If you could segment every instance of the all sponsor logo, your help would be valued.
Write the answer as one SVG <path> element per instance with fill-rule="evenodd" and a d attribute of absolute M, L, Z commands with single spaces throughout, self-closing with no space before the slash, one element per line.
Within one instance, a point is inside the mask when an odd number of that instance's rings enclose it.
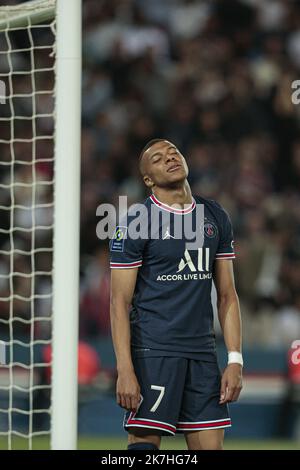
<path fill-rule="evenodd" d="M 203 280 L 212 279 L 212 274 L 210 271 L 210 248 L 198 248 L 197 253 L 197 259 L 192 259 L 190 252 L 186 249 L 183 256 L 180 261 L 176 273 L 172 274 L 162 274 L 157 277 L 157 281 L 168 281 Z"/>

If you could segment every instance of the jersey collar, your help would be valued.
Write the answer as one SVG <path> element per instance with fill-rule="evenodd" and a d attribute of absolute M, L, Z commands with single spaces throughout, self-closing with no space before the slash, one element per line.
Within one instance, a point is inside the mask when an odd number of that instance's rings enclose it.
<path fill-rule="evenodd" d="M 151 201 L 159 208 L 175 214 L 184 215 L 189 213 L 193 211 L 196 206 L 196 202 L 195 202 L 194 198 L 192 198 L 192 202 L 187 208 L 183 209 L 179 209 L 173 208 L 173 207 L 161 202 L 152 194 L 150 197 Z"/>

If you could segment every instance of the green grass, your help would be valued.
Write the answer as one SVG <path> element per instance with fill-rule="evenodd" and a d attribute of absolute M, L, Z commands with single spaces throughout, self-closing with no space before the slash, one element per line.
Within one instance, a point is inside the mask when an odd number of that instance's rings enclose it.
<path fill-rule="evenodd" d="M 300 450 L 300 443 L 295 441 L 283 440 L 233 440 L 227 439 L 225 442 L 225 450 Z M 101 437 L 80 437 L 78 444 L 78 448 L 81 450 L 126 450 L 126 437 L 124 434 L 124 438 L 116 437 L 109 437 L 105 438 Z M 163 438 L 161 448 L 163 450 L 186 450 L 186 445 L 183 437 L 179 436 L 174 438 L 170 437 Z M 46 438 L 35 438 L 33 446 L 33 449 L 38 450 L 44 450 L 49 449 L 49 440 Z M 12 448 L 16 450 L 28 449 L 28 443 L 26 439 L 18 438 L 14 437 Z M 0 442 L 0 450 L 7 449 L 7 440 L 1 437 Z"/>
<path fill-rule="evenodd" d="M 290 441 L 278 440 L 265 441 L 257 440 L 231 440 L 227 439 L 225 442 L 225 449 L 230 450 L 252 450 L 256 449 L 260 450 L 267 449 L 265 450 L 281 449 L 285 450 L 300 449 L 300 443 Z M 126 439 L 122 440 L 119 438 L 85 439 L 81 438 L 79 442 L 79 448 L 82 449 L 110 449 L 108 450 L 122 449 L 126 448 Z M 183 437 L 167 437 L 162 439 L 161 449 L 168 450 L 186 450 L 186 445 Z"/>

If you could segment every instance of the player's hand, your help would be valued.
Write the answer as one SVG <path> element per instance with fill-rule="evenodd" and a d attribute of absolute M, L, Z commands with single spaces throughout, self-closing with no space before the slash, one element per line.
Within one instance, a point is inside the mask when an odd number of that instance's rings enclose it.
<path fill-rule="evenodd" d="M 141 397 L 140 392 L 140 387 L 137 380 L 136 376 L 134 372 L 130 372 L 123 370 L 125 371 L 118 374 L 116 394 L 117 398 L 117 403 L 123 408 L 130 411 L 136 411 L 140 402 Z"/>
<path fill-rule="evenodd" d="M 240 394 L 242 387 L 242 366 L 237 363 L 233 363 L 228 365 L 224 371 L 221 382 L 220 400 L 219 403 L 222 404 L 229 402 L 233 402 L 237 400 Z"/>

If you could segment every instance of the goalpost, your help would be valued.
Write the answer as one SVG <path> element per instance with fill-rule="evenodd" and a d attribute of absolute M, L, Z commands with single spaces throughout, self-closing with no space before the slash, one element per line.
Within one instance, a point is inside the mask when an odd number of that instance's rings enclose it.
<path fill-rule="evenodd" d="M 77 449 L 77 355 L 78 333 L 80 159 L 81 83 L 81 0 L 33 0 L 16 6 L 0 6 L 0 348 L 0 361 L 6 354 L 6 362 L 0 365 L 0 444 L 4 439 L 8 448 L 13 450 L 15 439 L 24 439 L 31 450 L 35 436 L 51 435 L 51 449 Z"/>

